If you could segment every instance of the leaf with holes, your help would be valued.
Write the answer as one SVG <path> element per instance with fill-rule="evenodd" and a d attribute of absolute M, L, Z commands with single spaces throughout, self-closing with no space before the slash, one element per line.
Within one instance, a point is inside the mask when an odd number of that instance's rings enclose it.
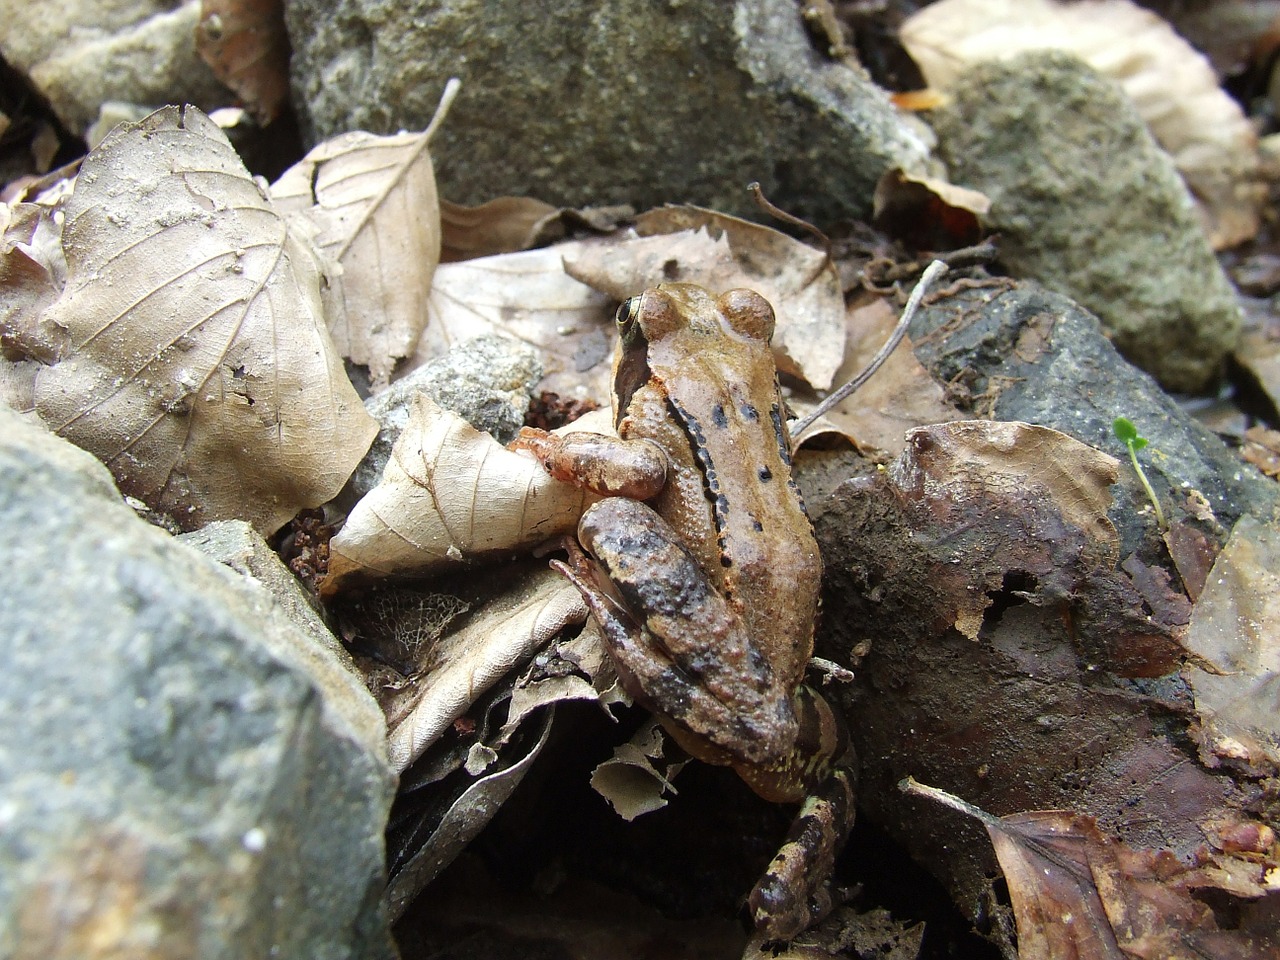
<path fill-rule="evenodd" d="M 106 462 L 122 489 L 192 529 L 214 519 L 244 518 L 265 534 L 275 531 L 303 507 L 319 505 L 337 494 L 377 431 L 346 376 L 323 323 L 318 266 L 249 175 L 222 132 L 198 109 L 167 107 L 138 123 L 119 126 L 84 162 L 76 188 L 66 205 L 63 241 L 68 273 L 62 294 L 24 333 L 16 349 L 44 363 L 35 380 L 35 410 L 45 425 Z"/>

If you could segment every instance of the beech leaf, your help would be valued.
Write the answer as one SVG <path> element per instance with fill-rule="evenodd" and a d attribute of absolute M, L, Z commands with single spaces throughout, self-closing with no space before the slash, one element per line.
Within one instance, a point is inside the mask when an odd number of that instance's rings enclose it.
<path fill-rule="evenodd" d="M 1267 859 L 1250 850 L 1253 861 L 1222 853 L 1187 864 L 1167 850 L 1135 849 L 1102 833 L 1093 818 L 1062 810 L 1036 811 L 996 817 L 951 795 L 908 778 L 898 785 L 906 792 L 934 799 L 979 820 L 987 829 L 1008 886 L 1018 930 L 1019 960 L 1125 960 L 1136 957 L 1146 960 L 1246 960 L 1260 955 L 1264 940 L 1244 923 L 1234 929 L 1220 929 L 1213 910 L 1191 891 L 1212 888 L 1245 899 L 1261 898 L 1271 890 L 1263 880 Z"/>
<path fill-rule="evenodd" d="M 1214 563 L 1193 611 L 1184 644 L 1198 659 L 1183 670 L 1194 693 L 1196 710 L 1201 717 L 1200 738 L 1205 759 L 1212 763 L 1221 758 L 1241 760 L 1266 769 L 1280 766 L 1280 530 L 1246 515 L 1238 523 Z"/>
<path fill-rule="evenodd" d="M 465 713 L 478 696 L 512 669 L 527 660 L 567 626 L 584 623 L 588 611 L 578 591 L 556 572 L 542 566 L 509 584 L 501 595 L 489 600 L 457 629 L 442 636 L 432 658 L 437 666 L 417 681 L 422 694 L 407 715 L 389 721 L 388 746 L 389 758 L 397 770 L 403 771 Z"/>
<path fill-rule="evenodd" d="M 688 206 L 656 209 L 637 217 L 637 238 L 563 245 L 567 272 L 619 301 L 664 281 L 694 282 L 717 293 L 743 286 L 759 292 L 772 304 L 778 321 L 772 344 L 779 368 L 802 379 L 817 389 L 829 389 L 845 352 L 845 305 L 840 285 L 823 252 L 770 228 L 701 208 Z"/>
<path fill-rule="evenodd" d="M 498 332 L 538 349 L 544 366 L 544 376 L 535 389 L 607 402 L 613 330 L 610 298 L 565 273 L 560 248 L 553 247 L 442 264 L 436 272 L 428 302 L 430 322 L 408 367 L 413 368 L 467 340 Z"/>
<path fill-rule="evenodd" d="M 279 116 L 289 97 L 289 42 L 285 26 L 282 0 L 202 0 L 199 25 L 196 30 L 196 50 L 222 83 L 235 92 L 260 124 L 266 125 Z"/>
<path fill-rule="evenodd" d="M 579 488 L 553 479 L 531 455 L 511 451 L 455 414 L 444 410 L 426 395 L 416 397 L 378 485 L 356 504 L 342 530 L 331 540 L 329 574 L 323 589 L 326 594 L 336 593 L 347 578 L 357 574 L 369 577 L 420 576 L 440 572 L 465 560 L 506 552 L 525 550 L 555 536 L 573 531 L 581 514 L 594 497 Z M 598 415 L 575 422 L 574 428 L 608 430 Z"/>
<path fill-rule="evenodd" d="M 440 254 L 439 204 L 426 132 L 379 136 L 355 131 L 316 146 L 272 186 L 272 197 L 279 209 L 314 225 L 313 241 L 328 261 L 329 284 L 324 293 L 329 328 L 343 357 L 368 368 L 375 389 L 388 384 L 397 363 L 413 353 L 427 320 L 427 298 Z"/>
<path fill-rule="evenodd" d="M 122 124 L 86 159 L 66 209 L 62 241 L 67 263 L 66 287 L 17 347 L 45 364 L 35 376 L 35 409 L 46 426 L 97 456 L 111 469 L 123 491 L 170 515 L 188 530 L 217 519 L 244 519 L 268 535 L 305 507 L 320 505 L 338 493 L 378 430 L 346 377 L 323 324 L 317 265 L 252 179 L 222 132 L 197 108 L 166 107 L 136 124 Z"/>

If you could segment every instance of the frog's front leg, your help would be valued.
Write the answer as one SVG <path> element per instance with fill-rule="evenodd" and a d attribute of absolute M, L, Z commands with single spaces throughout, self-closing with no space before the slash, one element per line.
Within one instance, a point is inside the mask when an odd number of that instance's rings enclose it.
<path fill-rule="evenodd" d="M 665 453 L 655 444 L 644 439 L 628 440 L 584 431 L 557 435 L 540 429 L 524 427 L 510 445 L 513 449 L 529 451 L 554 478 L 605 496 L 617 496 L 646 500 L 660 492 L 666 483 L 668 463 Z"/>

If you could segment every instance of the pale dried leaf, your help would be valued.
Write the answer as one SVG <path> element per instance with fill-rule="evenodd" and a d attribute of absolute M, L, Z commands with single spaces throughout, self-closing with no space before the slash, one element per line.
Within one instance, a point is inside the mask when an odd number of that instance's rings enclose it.
<path fill-rule="evenodd" d="M 62 213 L 34 203 L 19 203 L 12 205 L 0 205 L 0 332 L 6 344 L 16 345 L 19 352 L 29 357 L 40 338 L 35 325 L 38 317 L 58 296 L 65 281 L 66 265 L 61 248 Z M 48 350 L 41 352 L 42 359 L 50 360 L 52 356 Z"/>
<path fill-rule="evenodd" d="M 1244 333 L 1240 347 L 1233 353 L 1233 359 L 1246 369 L 1274 407 L 1280 410 L 1280 342 L 1261 330 L 1249 330 Z"/>
<path fill-rule="evenodd" d="M 1118 480 L 1118 461 L 1105 453 L 1051 428 L 1016 421 L 974 421 L 943 423 L 910 432 L 910 451 L 891 468 L 897 482 L 903 489 L 944 482 L 949 495 L 959 501 L 986 496 L 987 491 L 1017 498 L 1048 497 L 1064 519 L 1113 552 L 1118 546 L 1117 532 L 1106 515 L 1113 499 L 1109 487 Z"/>
<path fill-rule="evenodd" d="M 1160 17 L 1126 0 L 1091 0 L 1067 5 L 1046 0 L 941 0 L 917 12 L 901 26 L 900 38 L 932 87 L 945 89 L 970 65 L 981 60 L 1007 58 L 1029 50 L 1053 48 L 1071 52 L 1120 85 L 1134 103 L 1157 141 L 1169 152 L 1200 205 L 1208 236 L 1216 249 L 1232 246 L 1256 234 L 1264 196 L 1260 186 L 1257 136 L 1239 105 L 1219 86 L 1211 65 Z"/>
<path fill-rule="evenodd" d="M 1183 670 L 1192 688 L 1201 724 L 1202 751 L 1211 763 L 1214 756 L 1228 756 L 1264 767 L 1280 766 L 1280 531 L 1249 516 L 1240 519 L 1215 562 L 1193 611 L 1184 645 L 1199 660 Z"/>
<path fill-rule="evenodd" d="M 667 806 L 666 792 L 674 795 L 677 791 L 671 782 L 684 766 L 684 761 L 670 762 L 664 755 L 665 735 L 656 720 L 651 720 L 640 727 L 628 742 L 617 747 L 612 757 L 598 765 L 592 773 L 591 787 L 607 800 L 621 818 L 627 821 Z"/>
<path fill-rule="evenodd" d="M 565 245 L 565 265 L 570 274 L 620 301 L 664 281 L 694 282 L 718 293 L 743 286 L 759 292 L 773 305 L 778 320 L 773 345 L 779 369 L 803 379 L 817 389 L 829 389 L 844 352 L 844 300 L 836 274 L 825 261 L 824 253 L 767 227 L 695 207 L 673 207 L 652 211 L 636 218 L 636 238 Z"/>
<path fill-rule="evenodd" d="M 139 124 L 122 126 L 86 159 L 67 207 L 63 241 L 68 268 L 66 289 L 39 320 L 38 341 L 23 346 L 29 356 L 57 358 L 36 377 L 36 409 L 46 425 L 107 463 L 122 488 L 190 529 L 216 519 L 244 519 L 268 535 L 303 508 L 329 501 L 342 486 L 376 434 L 377 424 L 365 412 L 323 327 L 317 265 L 256 186 L 221 131 L 196 109 L 170 107 L 157 112 Z"/>
<path fill-rule="evenodd" d="M 613 330 L 610 298 L 565 274 L 559 248 L 548 248 L 441 265 L 437 270 L 428 301 L 429 324 L 408 369 L 448 352 L 454 345 L 484 334 L 502 333 L 539 350 L 546 372 L 537 389 L 580 399 L 591 397 L 607 403 Z"/>
<path fill-rule="evenodd" d="M 797 439 L 797 443 L 833 429 L 847 437 L 865 454 L 883 462 L 897 455 L 905 448 L 907 431 L 923 425 L 965 419 L 966 415 L 947 402 L 945 392 L 916 358 L 909 339 L 905 339 L 876 373 L 854 394 L 827 414 L 825 426 L 821 420 Z M 848 311 L 850 349 L 835 377 L 837 383 L 843 383 L 860 372 L 888 338 L 897 322 L 897 312 L 886 298 L 877 297 L 869 302 L 850 304 Z M 798 417 L 804 417 L 817 403 L 792 397 L 789 404 Z"/>
<path fill-rule="evenodd" d="M 448 633 L 440 640 L 437 655 L 438 668 L 420 678 L 421 697 L 409 714 L 389 728 L 388 755 L 395 769 L 403 771 L 459 717 L 465 713 L 478 696 L 510 670 L 531 657 L 565 627 L 585 621 L 588 611 L 578 591 L 556 572 L 542 567 L 508 585 L 503 593 L 489 601 L 466 620 L 460 629 Z"/>
<path fill-rule="evenodd" d="M 428 837 L 405 859 L 396 856 L 392 874 L 388 879 L 384 899 L 390 919 L 395 921 L 421 892 L 480 832 L 510 796 L 541 751 L 552 726 L 552 714 L 548 712 L 539 735 L 521 756 L 508 766 L 475 780 L 451 804 Z"/>
<path fill-rule="evenodd" d="M 509 450 L 423 394 L 410 406 L 409 419 L 396 442 L 380 483 L 356 505 L 342 530 L 331 540 L 329 574 L 324 586 L 325 593 L 335 593 L 350 576 L 421 576 L 441 571 L 460 562 L 499 553 L 525 550 L 550 538 L 573 531 L 584 508 L 595 498 L 581 489 L 554 479 L 529 455 Z M 607 423 L 592 419 L 579 430 L 593 425 L 607 431 Z"/>
<path fill-rule="evenodd" d="M 421 133 L 380 136 L 355 131 L 316 146 L 272 186 L 272 197 L 278 208 L 314 225 L 313 241 L 328 261 L 329 286 L 325 289 L 325 306 L 330 330 L 343 356 L 369 369 L 374 387 L 386 386 L 398 362 L 413 354 L 427 320 L 427 298 L 440 254 L 439 205 L 427 137 Z"/>
<path fill-rule="evenodd" d="M 260 124 L 268 124 L 280 114 L 290 98 L 288 69 L 290 50 L 281 0 L 202 0 L 200 21 L 196 30 L 196 51 L 223 84 L 236 93 Z"/>
<path fill-rule="evenodd" d="M 469 207 L 441 199 L 440 204 L 442 231 L 441 262 L 449 262 L 523 251 L 532 246 L 548 222 L 560 214 L 562 209 L 530 197 L 499 197 L 477 206 Z"/>
<path fill-rule="evenodd" d="M 567 673 L 555 672 L 549 675 L 538 669 L 540 658 L 526 675 L 520 678 L 512 689 L 507 718 L 502 729 L 503 736 L 508 736 L 529 714 L 542 707 L 564 700 L 595 700 L 606 706 L 620 699 L 612 662 L 605 653 L 601 631 L 595 619 L 591 617 L 584 625 L 582 630 L 573 638 L 555 643 L 547 652 L 548 658 L 574 663 L 581 672 Z"/>

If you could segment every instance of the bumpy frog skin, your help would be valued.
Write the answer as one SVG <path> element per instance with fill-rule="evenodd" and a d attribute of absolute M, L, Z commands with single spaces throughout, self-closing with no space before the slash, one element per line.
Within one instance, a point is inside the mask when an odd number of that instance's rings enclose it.
<path fill-rule="evenodd" d="M 693 284 L 663 284 L 623 303 L 618 312 L 620 340 L 614 363 L 614 409 L 618 438 L 576 433 L 564 439 L 526 428 L 514 445 L 532 451 L 552 474 L 606 496 L 582 515 L 577 538 L 591 557 L 572 547 L 568 564 L 554 563 L 578 587 L 597 620 L 626 689 L 648 707 L 686 750 L 707 762 L 731 766 L 759 795 L 777 802 L 805 801 L 783 846 L 748 900 L 755 925 L 768 940 L 789 940 L 831 909 L 827 878 L 854 816 L 852 756 L 842 725 L 824 699 L 801 683 L 812 649 L 822 572 L 821 557 L 791 469 L 791 451 L 772 353 L 773 310 L 763 298 L 749 290 L 732 290 L 718 297 Z"/>

